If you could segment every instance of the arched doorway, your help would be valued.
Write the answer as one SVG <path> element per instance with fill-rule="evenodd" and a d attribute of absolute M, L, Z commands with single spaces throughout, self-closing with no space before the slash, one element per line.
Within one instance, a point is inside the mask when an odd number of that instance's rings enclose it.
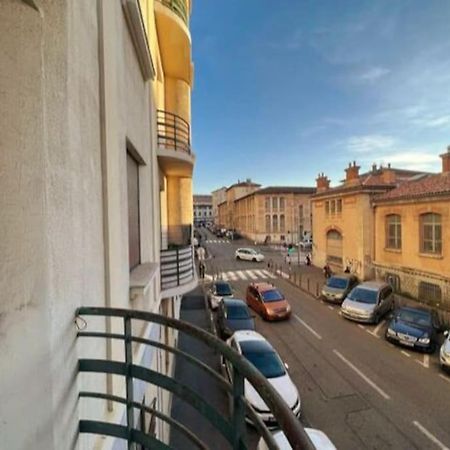
<path fill-rule="evenodd" d="M 331 265 L 338 266 L 341 270 L 343 266 L 343 245 L 342 234 L 338 230 L 332 229 L 327 232 L 327 262 Z"/>

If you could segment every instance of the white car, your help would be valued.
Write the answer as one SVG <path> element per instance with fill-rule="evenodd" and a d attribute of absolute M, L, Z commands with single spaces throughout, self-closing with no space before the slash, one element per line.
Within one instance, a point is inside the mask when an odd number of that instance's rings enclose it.
<path fill-rule="evenodd" d="M 287 367 L 282 361 L 278 354 L 267 340 L 257 332 L 248 330 L 235 331 L 232 337 L 227 340 L 227 344 L 243 356 L 250 362 L 266 377 L 269 382 L 277 391 L 291 409 L 295 416 L 299 417 L 301 410 L 301 402 L 298 390 L 292 381 L 287 371 Z M 244 388 L 244 394 L 246 399 L 263 421 L 269 427 L 273 427 L 277 426 L 277 421 L 268 407 L 252 385 L 245 379 Z M 233 373 L 233 368 L 228 361 L 225 365 L 226 374 L 231 383 Z"/>
<path fill-rule="evenodd" d="M 264 255 L 260 253 L 254 249 L 250 248 L 240 248 L 236 250 L 235 255 L 236 259 L 258 262 L 260 262 L 264 260 Z"/>
<path fill-rule="evenodd" d="M 443 335 L 447 338 L 446 339 L 442 345 L 440 351 L 440 361 L 441 367 L 445 369 L 450 370 L 450 331 L 445 331 Z"/>
<path fill-rule="evenodd" d="M 314 446 L 317 450 L 336 450 L 336 448 L 326 434 L 319 430 L 311 428 L 305 428 L 305 430 L 312 442 Z M 292 450 L 292 448 L 283 432 L 278 430 L 273 436 L 280 450 Z M 262 438 L 261 438 L 258 444 L 257 450 L 268 450 L 269 448 Z"/>
<path fill-rule="evenodd" d="M 216 310 L 223 298 L 233 298 L 233 291 L 229 283 L 225 281 L 218 280 L 214 282 L 210 289 L 208 293 L 209 302 L 211 309 Z"/>

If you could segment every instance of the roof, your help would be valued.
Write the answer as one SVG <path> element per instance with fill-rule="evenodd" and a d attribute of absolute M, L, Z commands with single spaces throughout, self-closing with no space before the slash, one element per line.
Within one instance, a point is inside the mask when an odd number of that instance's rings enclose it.
<path fill-rule="evenodd" d="M 332 196 L 337 194 L 341 194 L 357 192 L 366 193 L 368 194 L 380 192 L 384 192 L 387 190 L 393 189 L 397 186 L 394 184 L 366 184 L 362 185 L 358 183 L 357 185 L 347 186 L 344 185 L 333 188 L 330 188 L 324 191 L 316 193 L 311 197 L 316 198 Z"/>
<path fill-rule="evenodd" d="M 193 195 L 193 203 L 196 204 L 212 204 L 212 195 Z"/>
<path fill-rule="evenodd" d="M 387 286 L 389 285 L 385 282 L 381 281 L 367 281 L 358 285 L 357 287 L 369 290 L 374 290 L 376 291 L 383 287 Z"/>
<path fill-rule="evenodd" d="M 274 350 L 270 343 L 265 339 L 258 340 L 254 339 L 250 340 L 246 339 L 239 342 L 240 346 L 243 353 L 252 352 L 250 353 L 261 352 L 273 352 Z"/>
<path fill-rule="evenodd" d="M 427 308 L 419 306 L 417 307 L 407 306 L 403 306 L 399 308 L 398 307 L 398 311 L 408 311 L 421 313 L 426 314 L 431 314 L 431 310 Z"/>
<path fill-rule="evenodd" d="M 240 299 L 230 298 L 223 298 L 223 300 L 222 300 L 225 306 L 238 306 L 247 308 L 247 303 Z"/>
<path fill-rule="evenodd" d="M 233 337 L 236 341 L 240 343 L 240 342 L 252 340 L 261 341 L 266 341 L 266 339 L 259 333 L 255 331 L 249 330 L 239 330 L 234 332 Z"/>
<path fill-rule="evenodd" d="M 253 283 L 253 285 L 259 292 L 263 292 L 265 291 L 274 289 L 274 285 L 266 282 L 261 282 L 259 283 Z"/>
<path fill-rule="evenodd" d="M 414 180 L 405 182 L 396 188 L 375 198 L 374 201 L 377 203 L 387 202 L 397 200 L 401 200 L 414 199 L 433 196 L 441 196 L 446 195 L 450 196 L 450 174 L 442 173 L 441 174 L 429 175 L 418 180 Z"/>
<path fill-rule="evenodd" d="M 257 194 L 291 194 L 289 193 L 298 194 L 313 194 L 317 191 L 315 187 L 290 186 L 269 186 L 254 192 Z"/>
<path fill-rule="evenodd" d="M 226 189 L 226 191 L 227 191 L 235 187 L 259 187 L 262 185 L 253 182 L 249 180 L 246 180 L 248 181 L 238 182 L 233 184 Z"/>

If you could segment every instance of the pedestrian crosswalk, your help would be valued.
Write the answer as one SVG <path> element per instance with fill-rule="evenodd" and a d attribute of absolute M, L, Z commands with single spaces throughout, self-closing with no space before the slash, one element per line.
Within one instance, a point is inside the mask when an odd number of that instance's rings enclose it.
<path fill-rule="evenodd" d="M 206 240 L 205 243 L 206 243 L 223 244 L 225 243 L 228 244 L 231 242 L 228 240 Z"/>
<path fill-rule="evenodd" d="M 246 280 L 251 281 L 263 279 L 277 279 L 276 275 L 273 274 L 267 270 L 262 270 L 251 269 L 247 270 L 225 271 L 217 273 L 219 278 L 225 281 L 233 281 Z"/>

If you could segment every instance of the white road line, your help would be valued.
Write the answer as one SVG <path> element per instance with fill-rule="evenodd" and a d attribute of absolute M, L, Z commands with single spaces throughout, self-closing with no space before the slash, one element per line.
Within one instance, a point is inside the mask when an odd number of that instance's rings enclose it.
<path fill-rule="evenodd" d="M 240 271 L 236 271 L 236 274 L 243 280 L 247 280 L 247 278 L 245 274 L 242 271 L 238 270 Z"/>
<path fill-rule="evenodd" d="M 261 270 L 262 273 L 266 274 L 268 278 L 276 279 L 276 276 L 275 276 L 267 270 Z"/>
<path fill-rule="evenodd" d="M 227 275 L 223 272 L 222 272 L 219 277 L 224 281 L 228 281 L 228 279 Z"/>
<path fill-rule="evenodd" d="M 450 450 L 446 445 L 445 445 L 436 437 L 424 427 L 417 421 L 412 421 L 413 425 L 417 427 L 422 433 L 438 447 L 442 450 Z"/>
<path fill-rule="evenodd" d="M 301 324 L 317 338 L 317 339 L 322 340 L 322 338 L 320 334 L 319 334 L 311 327 L 301 319 L 297 316 L 299 315 L 294 314 L 294 318 Z"/>
<path fill-rule="evenodd" d="M 357 325 L 357 326 L 362 329 L 365 330 L 366 328 L 366 327 L 360 324 Z"/>
<path fill-rule="evenodd" d="M 378 386 L 369 378 L 355 366 L 348 360 L 338 351 L 334 348 L 333 352 L 356 373 L 368 384 L 384 398 L 384 399 L 389 400 L 390 396 Z"/>
<path fill-rule="evenodd" d="M 373 332 L 368 329 L 366 329 L 366 332 L 376 338 L 380 339 L 380 336 L 379 336 Z"/>
<path fill-rule="evenodd" d="M 369 331 L 369 333 L 377 337 L 379 337 L 378 333 L 384 324 L 384 321 L 380 321 L 380 322 L 375 328 L 373 331 Z"/>
<path fill-rule="evenodd" d="M 253 273 L 254 272 L 250 270 L 246 270 L 246 273 L 251 279 L 256 280 L 258 277 Z"/>
<path fill-rule="evenodd" d="M 426 368 L 429 368 L 430 357 L 427 353 L 423 358 L 423 361 L 417 360 L 415 360 L 416 362 Z"/>
<path fill-rule="evenodd" d="M 334 310 L 334 307 L 330 305 L 327 305 L 327 306 L 330 310 Z"/>
<path fill-rule="evenodd" d="M 267 279 L 266 278 L 268 277 L 260 270 L 258 270 L 254 269 L 254 271 L 259 278 Z"/>
<path fill-rule="evenodd" d="M 233 281 L 237 281 L 238 278 L 237 277 L 235 273 L 231 271 L 229 271 L 226 273 L 228 278 L 229 279 Z"/>
<path fill-rule="evenodd" d="M 446 382 L 450 383 L 450 378 L 442 374 L 439 374 L 439 378 L 440 377 L 446 381 Z"/>
<path fill-rule="evenodd" d="M 411 357 L 411 355 L 407 352 L 403 350 L 401 350 L 401 353 L 406 356 L 409 357 Z"/>

